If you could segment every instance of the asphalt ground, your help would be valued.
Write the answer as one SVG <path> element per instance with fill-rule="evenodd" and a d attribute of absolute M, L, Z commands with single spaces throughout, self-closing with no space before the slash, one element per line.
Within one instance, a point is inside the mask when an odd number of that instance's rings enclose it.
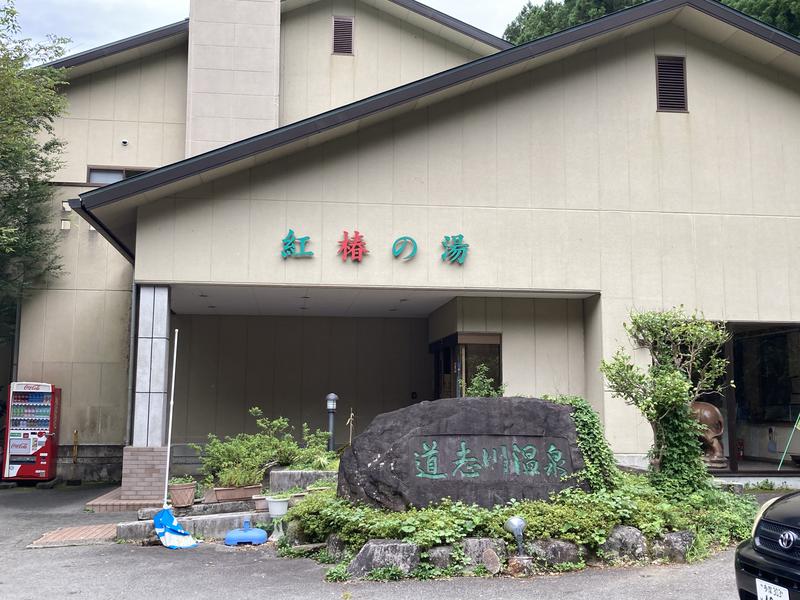
<path fill-rule="evenodd" d="M 700 563 L 685 565 L 590 569 L 581 572 L 522 580 L 506 578 L 461 578 L 428 582 L 408 581 L 388 583 L 360 582 L 328 583 L 323 580 L 326 567 L 309 560 L 278 559 L 269 547 L 231 548 L 207 542 L 194 549 L 178 551 L 121 544 L 61 548 L 25 549 L 28 544 L 44 533 L 59 527 L 105 523 L 136 519 L 133 513 L 84 513 L 85 502 L 105 492 L 109 488 L 84 486 L 49 490 L 22 488 L 0 491 L 0 598 L 12 600 L 78 598 L 123 600 L 128 599 L 264 599 L 297 600 L 326 599 L 344 600 L 533 599 L 607 600 L 622 599 L 669 600 L 673 599 L 736 600 L 732 549 Z"/>

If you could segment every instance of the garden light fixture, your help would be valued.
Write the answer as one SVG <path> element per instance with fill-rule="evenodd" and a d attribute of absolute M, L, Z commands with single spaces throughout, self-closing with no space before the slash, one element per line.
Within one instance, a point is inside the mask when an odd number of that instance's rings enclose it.
<path fill-rule="evenodd" d="M 326 396 L 326 400 L 328 415 L 328 430 L 329 434 L 328 447 L 329 452 L 335 450 L 334 437 L 334 421 L 338 398 L 338 396 L 334 393 L 330 393 Z"/>
<path fill-rule="evenodd" d="M 517 542 L 518 550 L 518 556 L 524 556 L 523 539 L 523 533 L 526 528 L 526 521 L 522 518 L 518 516 L 511 516 L 506 522 L 504 526 L 505 530 L 513 534 Z"/>

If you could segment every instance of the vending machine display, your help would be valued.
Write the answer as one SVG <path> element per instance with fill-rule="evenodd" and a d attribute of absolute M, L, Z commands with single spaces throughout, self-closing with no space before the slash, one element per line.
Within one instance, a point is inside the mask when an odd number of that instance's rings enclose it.
<path fill-rule="evenodd" d="M 58 430 L 61 390 L 46 383 L 15 382 L 10 385 L 7 409 L 6 438 L 4 442 L 3 479 L 20 480 L 48 480 L 56 477 L 56 468 L 58 445 Z"/>

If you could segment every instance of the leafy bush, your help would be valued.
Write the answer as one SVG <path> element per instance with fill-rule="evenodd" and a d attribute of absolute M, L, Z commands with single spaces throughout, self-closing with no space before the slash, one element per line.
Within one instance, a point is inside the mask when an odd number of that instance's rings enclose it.
<path fill-rule="evenodd" d="M 347 570 L 347 565 L 346 561 L 336 565 L 328 570 L 325 576 L 325 580 L 331 582 L 343 582 L 349 580 L 350 576 Z"/>
<path fill-rule="evenodd" d="M 616 465 L 613 453 L 605 437 L 603 427 L 597 413 L 585 399 L 575 396 L 544 396 L 548 401 L 573 407 L 572 417 L 576 426 L 577 436 L 577 444 L 583 457 L 585 466 L 575 477 L 580 481 L 584 481 L 595 491 L 614 489 L 619 483 L 620 472 Z"/>
<path fill-rule="evenodd" d="M 222 487 L 240 487 L 256 485 L 260 485 L 264 479 L 265 467 L 257 467 L 249 465 L 229 465 L 217 473 L 217 483 Z"/>
<path fill-rule="evenodd" d="M 298 443 L 293 434 L 288 419 L 281 417 L 272 420 L 265 417 L 260 409 L 252 408 L 249 413 L 255 417 L 258 431 L 252 435 L 243 433 L 221 439 L 211 433 L 205 446 L 194 444 L 190 446 L 200 453 L 203 482 L 207 487 L 217 483 L 227 486 L 236 481 L 248 481 L 252 484 L 260 483 L 267 469 L 277 466 L 290 466 L 297 469 L 316 469 L 333 463 L 336 459 L 336 454 L 327 450 L 328 432 L 313 431 L 304 423 L 302 427 L 302 443 Z"/>
<path fill-rule="evenodd" d="M 727 362 L 720 350 L 730 337 L 723 324 L 709 321 L 697 314 L 688 314 L 680 307 L 665 311 L 631 313 L 631 324 L 625 324 L 626 331 L 636 347 L 648 350 L 652 362 L 646 371 L 637 366 L 630 355 L 620 349 L 610 361 L 602 361 L 601 368 L 613 393 L 638 409 L 651 425 L 654 441 L 650 453 L 652 482 L 676 497 L 708 486 L 708 474 L 702 459 L 700 436 L 704 428 L 691 412 L 691 402 L 722 394 L 727 383 L 724 379 Z"/>
<path fill-rule="evenodd" d="M 569 540 L 596 550 L 616 525 L 630 525 L 638 528 L 651 539 L 670 531 L 691 530 L 698 538 L 693 556 L 700 557 L 712 546 L 723 546 L 748 537 L 755 513 L 755 505 L 750 499 L 709 487 L 675 499 L 657 488 L 644 476 L 619 473 L 616 488 L 593 491 L 571 488 L 554 495 L 550 501 L 512 501 L 503 506 L 487 509 L 446 499 L 439 504 L 424 509 L 412 508 L 404 512 L 392 512 L 349 502 L 336 496 L 330 491 L 314 493 L 291 509 L 286 518 L 298 521 L 310 542 L 320 542 L 334 532 L 355 552 L 369 539 L 384 538 L 400 539 L 418 544 L 422 552 L 434 546 L 455 543 L 467 537 L 499 537 L 513 543 L 513 537 L 502 528 L 509 516 L 518 515 L 527 520 L 526 539 L 551 538 Z M 419 573 L 433 576 L 426 567 Z"/>
<path fill-rule="evenodd" d="M 395 566 L 388 566 L 374 569 L 365 576 L 365 579 L 372 581 L 380 581 L 384 582 L 401 580 L 405 578 L 405 574 L 402 570 Z"/>
<path fill-rule="evenodd" d="M 174 476 L 169 479 L 169 485 L 173 485 L 188 484 L 195 483 L 195 479 L 192 476 L 186 475 L 182 476 Z"/>
<path fill-rule="evenodd" d="M 501 397 L 505 392 L 505 384 L 495 384 L 494 379 L 488 376 L 488 368 L 486 364 L 481 364 L 476 367 L 475 372 L 465 389 L 465 397 Z"/>

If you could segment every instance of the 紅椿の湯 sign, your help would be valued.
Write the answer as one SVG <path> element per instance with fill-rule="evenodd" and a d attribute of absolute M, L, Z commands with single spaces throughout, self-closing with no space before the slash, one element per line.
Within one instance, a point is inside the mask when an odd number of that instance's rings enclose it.
<path fill-rule="evenodd" d="M 360 263 L 369 252 L 365 237 L 360 231 L 356 230 L 351 234 L 348 230 L 344 230 L 341 239 L 338 243 L 337 254 L 344 263 L 348 261 Z M 304 259 L 314 258 L 314 251 L 310 248 L 311 242 L 311 237 L 307 235 L 298 236 L 293 229 L 289 229 L 286 235 L 281 241 L 280 255 L 284 260 L 289 258 Z M 444 235 L 440 244 L 443 250 L 440 256 L 440 261 L 448 264 L 465 265 L 469 250 L 469 244 L 465 242 L 463 234 Z M 415 258 L 419 247 L 416 240 L 412 236 L 404 235 L 397 238 L 391 246 L 391 252 L 394 258 L 408 261 Z"/>

